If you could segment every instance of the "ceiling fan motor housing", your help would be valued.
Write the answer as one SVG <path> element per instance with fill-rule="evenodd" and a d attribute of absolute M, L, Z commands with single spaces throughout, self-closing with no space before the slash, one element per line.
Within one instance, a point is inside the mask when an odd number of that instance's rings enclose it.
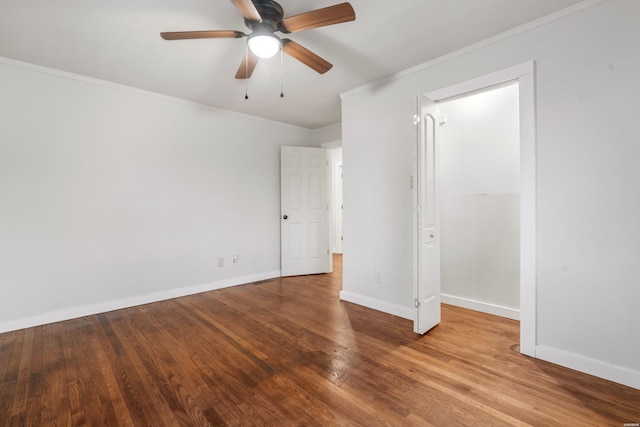
<path fill-rule="evenodd" d="M 245 25 L 252 30 L 262 29 L 266 27 L 270 28 L 272 32 L 279 31 L 284 32 L 281 23 L 284 16 L 284 11 L 281 5 L 272 0 L 252 0 L 252 1 L 262 18 L 262 21 L 257 21 L 245 19 Z"/>

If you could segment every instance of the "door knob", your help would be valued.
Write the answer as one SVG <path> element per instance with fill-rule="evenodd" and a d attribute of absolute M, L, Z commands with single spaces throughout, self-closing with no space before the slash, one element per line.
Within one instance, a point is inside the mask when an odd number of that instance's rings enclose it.
<path fill-rule="evenodd" d="M 284 214 L 282 218 L 285 220 L 289 219 L 288 218 L 288 217 L 285 213 L 285 216 Z"/>

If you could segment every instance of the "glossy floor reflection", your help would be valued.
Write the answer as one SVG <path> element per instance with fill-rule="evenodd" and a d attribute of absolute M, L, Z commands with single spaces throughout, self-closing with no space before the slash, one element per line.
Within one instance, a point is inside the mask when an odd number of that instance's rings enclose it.
<path fill-rule="evenodd" d="M 619 425 L 640 420 L 639 391 L 522 356 L 517 352 L 518 322 L 444 305 L 441 324 L 424 336 L 413 335 L 411 321 L 338 300 L 341 287 L 341 257 L 335 256 L 335 274 L 275 279 L 9 333 L 0 334 L 0 425 L 99 425 L 328 426 L 571 425 Z"/>

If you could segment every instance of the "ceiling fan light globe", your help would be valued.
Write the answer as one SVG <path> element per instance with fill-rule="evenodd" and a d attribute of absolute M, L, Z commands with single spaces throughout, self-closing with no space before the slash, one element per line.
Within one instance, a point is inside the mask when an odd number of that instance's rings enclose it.
<path fill-rule="evenodd" d="M 259 57 L 265 59 L 273 57 L 280 49 L 280 40 L 276 36 L 272 35 L 256 35 L 249 38 L 248 43 L 249 47 L 254 54 Z"/>

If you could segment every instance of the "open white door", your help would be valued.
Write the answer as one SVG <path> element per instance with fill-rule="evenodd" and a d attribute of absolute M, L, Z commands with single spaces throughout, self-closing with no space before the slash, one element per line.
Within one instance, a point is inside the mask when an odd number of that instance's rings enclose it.
<path fill-rule="evenodd" d="M 426 97 L 422 96 L 417 98 L 416 106 L 415 125 L 416 152 L 414 192 L 414 301 L 415 311 L 414 332 L 424 334 L 440 322 L 440 248 L 439 221 L 436 180 L 437 176 L 437 167 L 436 156 L 438 120 L 437 104 Z"/>
<path fill-rule="evenodd" d="M 330 238 L 327 174 L 326 148 L 292 147 L 282 146 L 281 152 L 281 276 L 291 276 L 331 272 Z"/>

